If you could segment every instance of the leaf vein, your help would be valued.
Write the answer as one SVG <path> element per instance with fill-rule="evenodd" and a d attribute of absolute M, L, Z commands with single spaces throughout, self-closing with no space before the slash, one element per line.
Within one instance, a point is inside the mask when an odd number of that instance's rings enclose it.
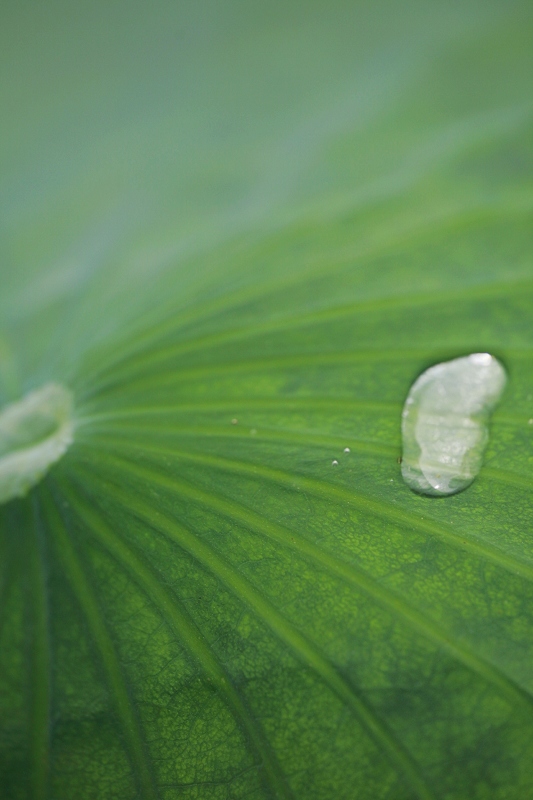
<path fill-rule="evenodd" d="M 86 504 L 75 492 L 66 490 L 63 484 L 62 489 L 69 502 L 97 540 L 114 558 L 122 567 L 126 568 L 163 617 L 169 627 L 185 645 L 206 676 L 225 698 L 238 723 L 243 727 L 260 759 L 275 797 L 288 799 L 293 797 L 279 764 L 261 728 L 236 690 L 229 675 L 224 669 L 188 613 L 178 599 L 161 585 L 153 571 L 146 563 L 140 560 L 134 552 L 105 522 L 102 517 Z"/>
<path fill-rule="evenodd" d="M 112 696 L 115 700 L 116 710 L 122 725 L 123 734 L 129 748 L 132 769 L 137 779 L 143 798 L 156 800 L 158 795 L 147 759 L 139 721 L 133 707 L 129 692 L 124 679 L 118 654 L 99 607 L 96 597 L 68 535 L 63 521 L 51 497 L 43 494 L 47 517 L 56 542 L 56 549 L 73 592 L 84 615 L 103 664 Z"/>
<path fill-rule="evenodd" d="M 159 530 L 205 566 L 249 607 L 293 653 L 300 662 L 317 674 L 336 696 L 346 703 L 375 742 L 381 746 L 396 769 L 410 784 L 419 798 L 430 800 L 434 796 L 411 755 L 359 694 L 341 675 L 316 646 L 301 633 L 267 600 L 260 594 L 246 578 L 189 530 L 156 508 L 125 492 L 113 480 L 113 495 L 127 511 Z M 93 480 L 102 485 L 100 477 L 94 475 Z"/>

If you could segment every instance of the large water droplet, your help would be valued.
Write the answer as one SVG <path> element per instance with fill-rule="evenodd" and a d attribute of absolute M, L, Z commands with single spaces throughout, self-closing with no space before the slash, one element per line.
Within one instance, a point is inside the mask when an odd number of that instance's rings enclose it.
<path fill-rule="evenodd" d="M 435 365 L 420 375 L 411 388 L 405 403 L 402 416 L 402 430 L 403 452 L 401 470 L 405 482 L 416 492 L 428 495 L 441 496 L 457 493 L 472 483 L 481 468 L 483 455 L 488 441 L 488 424 L 490 415 L 500 398 L 507 380 L 506 372 L 500 362 L 488 353 L 475 353 L 470 355 Z"/>
<path fill-rule="evenodd" d="M 73 441 L 72 396 L 68 390 L 58 384 L 48 384 L 26 395 L 23 399 L 4 408 L 0 413 L 0 504 L 13 498 L 24 496 L 48 471 L 52 465 L 60 459 Z"/>

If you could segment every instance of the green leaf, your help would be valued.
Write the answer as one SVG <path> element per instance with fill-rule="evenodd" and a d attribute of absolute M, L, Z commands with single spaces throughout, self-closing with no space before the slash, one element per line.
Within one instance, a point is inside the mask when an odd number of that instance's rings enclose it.
<path fill-rule="evenodd" d="M 268 800 L 524 800 L 533 782 L 533 472 L 533 139 L 531 3 L 250 3 L 158 3 L 2 5 L 0 31 L 2 213 L 0 217 L 0 402 L 3 406 L 51 383 L 66 387 L 74 396 L 74 442 L 29 494 L 0 506 L 0 795 L 8 800 Z M 509 377 L 479 476 L 465 492 L 445 498 L 418 497 L 403 483 L 399 465 L 401 408 L 413 380 L 432 364 L 476 352 L 490 352 L 504 364 Z"/>

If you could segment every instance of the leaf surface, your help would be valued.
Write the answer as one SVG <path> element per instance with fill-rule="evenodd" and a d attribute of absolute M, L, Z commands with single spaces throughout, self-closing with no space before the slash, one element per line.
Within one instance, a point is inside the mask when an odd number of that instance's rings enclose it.
<path fill-rule="evenodd" d="M 531 794 L 533 754 L 533 500 L 533 194 L 532 17 L 530 3 L 392 4 L 228 3 L 89 6 L 52 3 L 38 10 L 7 3 L 3 9 L 0 93 L 7 120 L 0 143 L 2 169 L 0 399 L 3 405 L 51 381 L 68 386 L 75 398 L 75 442 L 28 497 L 0 506 L 0 785 L 5 799 L 177 800 L 522 800 Z M 466 492 L 440 499 L 417 496 L 402 482 L 399 464 L 401 406 L 414 379 L 432 364 L 474 352 L 491 352 L 506 366 L 510 381 L 495 414 L 481 474 Z"/>

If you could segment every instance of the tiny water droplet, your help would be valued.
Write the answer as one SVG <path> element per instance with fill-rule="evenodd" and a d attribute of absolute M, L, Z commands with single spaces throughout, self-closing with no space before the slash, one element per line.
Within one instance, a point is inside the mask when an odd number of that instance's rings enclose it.
<path fill-rule="evenodd" d="M 529 419 L 528 422 L 529 425 L 533 425 L 533 419 Z"/>
<path fill-rule="evenodd" d="M 472 483 L 481 468 L 483 454 L 488 441 L 488 419 L 501 396 L 507 380 L 506 372 L 500 362 L 488 353 L 475 353 L 470 355 L 435 365 L 420 375 L 411 388 L 402 413 L 402 434 L 403 450 L 401 470 L 405 482 L 417 493 L 436 496 L 451 495 L 464 489 Z"/>
<path fill-rule="evenodd" d="M 234 418 L 231 420 L 231 424 L 233 425 L 237 425 L 238 423 L 238 419 Z"/>
<path fill-rule="evenodd" d="M 344 449 L 344 453 L 349 453 L 351 452 L 349 447 L 345 447 Z"/>
<path fill-rule="evenodd" d="M 334 459 L 332 462 L 332 466 L 337 466 L 339 462 L 337 461 L 339 460 Z"/>
<path fill-rule="evenodd" d="M 251 429 L 250 432 L 251 435 L 254 436 L 257 434 L 257 430 L 255 429 Z"/>

